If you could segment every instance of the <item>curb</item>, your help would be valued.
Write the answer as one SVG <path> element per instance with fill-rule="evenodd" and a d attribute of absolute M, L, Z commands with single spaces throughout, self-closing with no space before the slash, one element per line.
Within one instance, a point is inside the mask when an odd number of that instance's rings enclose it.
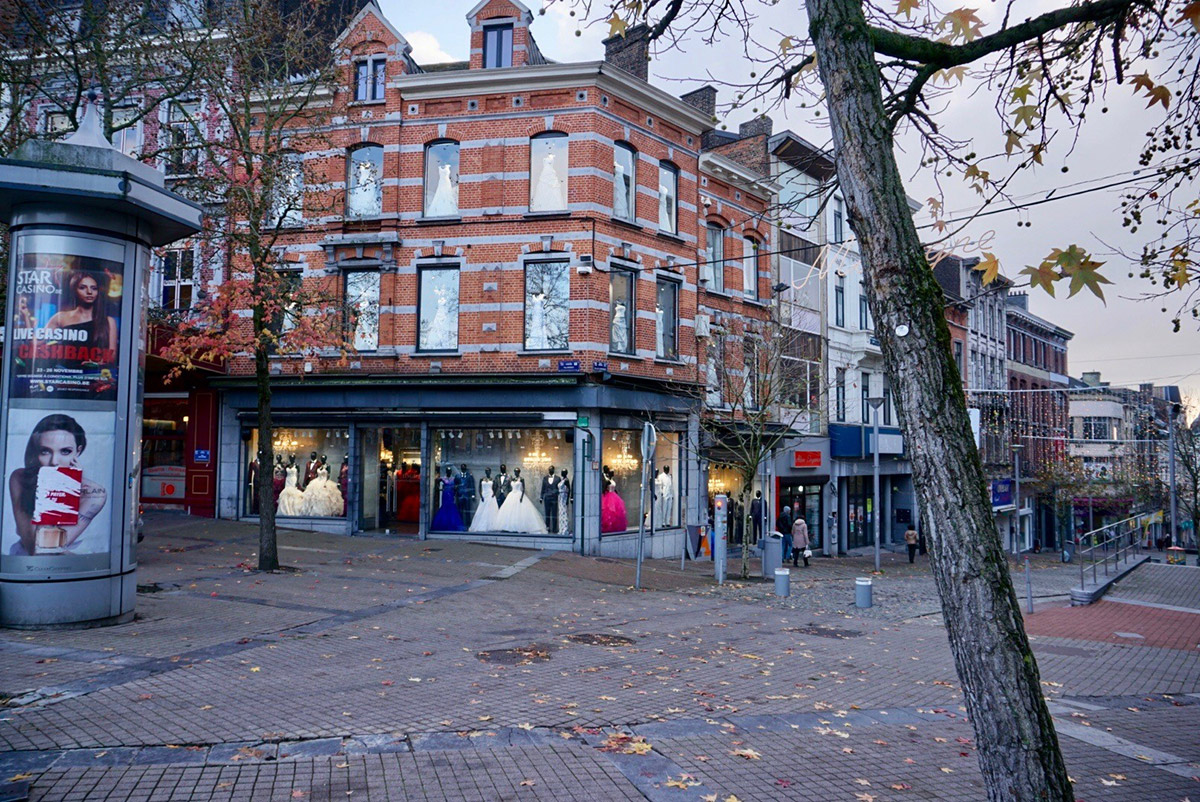
<path fill-rule="evenodd" d="M 1110 574 L 1095 584 L 1086 584 L 1081 587 L 1074 587 L 1070 590 L 1071 606 L 1085 606 L 1097 601 L 1119 580 L 1123 578 L 1141 565 L 1151 562 L 1151 556 L 1143 555 L 1126 562 L 1115 572 Z"/>

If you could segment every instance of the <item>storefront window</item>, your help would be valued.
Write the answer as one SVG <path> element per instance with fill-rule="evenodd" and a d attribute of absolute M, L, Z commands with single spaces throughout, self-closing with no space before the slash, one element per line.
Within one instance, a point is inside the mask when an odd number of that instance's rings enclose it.
<path fill-rule="evenodd" d="M 727 526 L 728 535 L 730 543 L 744 543 L 748 515 L 752 512 L 753 493 L 749 492 L 739 498 L 743 490 L 743 481 L 741 471 L 729 465 L 713 463 L 708 468 L 708 521 L 712 518 L 714 498 L 718 495 L 726 495 L 728 499 L 728 513 Z M 756 525 L 756 521 L 750 521 L 755 543 L 762 535 L 761 524 Z M 774 521 L 768 510 L 765 523 L 769 532 L 774 526 Z"/>
<path fill-rule="evenodd" d="M 188 402 L 186 398 L 146 398 L 144 409 L 142 449 L 141 499 L 145 502 L 183 503 L 186 493 L 186 473 L 184 457 Z"/>
<path fill-rule="evenodd" d="M 413 426 L 404 428 L 360 429 L 360 451 L 362 455 L 361 500 L 358 527 L 364 530 L 384 528 L 407 534 L 416 534 L 420 518 L 421 471 L 420 428 Z"/>
<path fill-rule="evenodd" d="M 779 505 L 790 507 L 793 519 L 803 518 L 807 524 L 810 541 L 810 547 L 814 552 L 823 547 L 824 522 L 822 492 L 823 484 L 819 483 L 810 484 L 796 483 L 786 480 L 781 483 Z"/>
<path fill-rule="evenodd" d="M 525 267 L 525 349 L 530 350 L 566 350 L 569 346 L 569 263 L 565 260 L 527 263 Z"/>
<path fill-rule="evenodd" d="M 493 429 L 447 429 L 431 431 L 430 532 L 502 532 L 531 535 L 571 535 L 571 504 L 574 497 L 573 444 L 568 442 L 569 430 L 541 428 L 497 428 Z"/>
<path fill-rule="evenodd" d="M 419 272 L 420 288 L 419 332 L 418 350 L 456 350 L 458 346 L 458 311 L 459 271 L 457 266 L 447 267 L 422 267 Z"/>
<path fill-rule="evenodd" d="M 323 517 L 345 517 L 347 508 L 346 499 L 349 475 L 349 432 L 345 429 L 319 428 L 278 428 L 273 431 L 276 464 L 271 468 L 276 516 Z M 255 482 L 262 468 L 258 459 L 258 433 L 256 429 L 247 429 L 243 440 L 247 443 L 243 484 L 243 510 L 246 515 L 258 515 L 260 511 Z"/>
<path fill-rule="evenodd" d="M 602 470 L 601 523 L 601 535 L 614 534 L 637 529 L 642 477 L 641 430 L 627 429 L 611 429 L 603 431 L 601 447 Z M 650 523 L 650 512 L 653 506 L 655 528 L 677 527 L 680 521 L 679 450 L 679 434 L 659 431 L 656 443 L 653 474 L 650 478 L 645 501 L 646 525 Z"/>

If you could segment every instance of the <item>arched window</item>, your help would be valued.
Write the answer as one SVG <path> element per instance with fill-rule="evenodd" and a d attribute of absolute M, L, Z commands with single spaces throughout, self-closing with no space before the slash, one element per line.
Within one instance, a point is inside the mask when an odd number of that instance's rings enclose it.
<path fill-rule="evenodd" d="M 758 243 L 750 237 L 743 237 L 742 242 L 743 268 L 743 293 L 746 298 L 755 299 L 759 298 L 758 283 Z"/>
<path fill-rule="evenodd" d="M 303 158 L 301 154 L 288 151 L 278 157 L 277 168 L 273 177 L 272 196 L 272 205 L 269 222 L 274 226 L 284 227 L 301 225 L 303 220 L 303 207 L 304 185 Z"/>
<path fill-rule="evenodd" d="M 568 139 L 566 133 L 550 132 L 532 137 L 530 144 L 530 197 L 529 208 L 531 212 L 543 212 L 566 211 L 568 207 Z"/>
<path fill-rule="evenodd" d="M 424 208 L 424 217 L 457 217 L 459 213 L 459 143 L 449 140 L 438 140 L 427 145 L 425 151 Z"/>
<path fill-rule="evenodd" d="M 678 231 L 678 183 L 679 171 L 677 167 L 670 162 L 662 161 L 659 166 L 659 217 L 658 226 L 660 231 L 675 235 Z"/>
<path fill-rule="evenodd" d="M 636 222 L 636 175 L 637 153 L 629 143 L 619 142 L 614 145 L 613 188 L 613 218 Z"/>
<path fill-rule="evenodd" d="M 724 292 L 724 241 L 725 229 L 717 223 L 709 223 L 706 228 L 706 255 L 701 280 L 707 282 L 707 289 L 718 292 Z M 660 195 L 660 211 L 661 209 L 661 193 Z"/>
<path fill-rule="evenodd" d="M 364 144 L 349 151 L 347 159 L 347 172 L 346 217 L 357 218 L 380 215 L 382 211 L 382 191 L 383 147 L 373 144 Z"/>

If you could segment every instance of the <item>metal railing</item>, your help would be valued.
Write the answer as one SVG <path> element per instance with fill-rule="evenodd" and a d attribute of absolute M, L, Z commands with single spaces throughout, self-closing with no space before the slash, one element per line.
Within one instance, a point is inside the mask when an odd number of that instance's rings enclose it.
<path fill-rule="evenodd" d="M 1076 541 L 1076 554 L 1080 564 L 1080 589 L 1086 586 L 1086 572 L 1090 566 L 1093 585 L 1098 584 L 1099 571 L 1101 566 L 1106 577 L 1110 575 L 1110 561 L 1112 573 L 1118 573 L 1120 561 L 1128 559 L 1128 555 L 1138 556 L 1141 552 L 1142 523 L 1154 513 L 1142 513 L 1097 529 L 1079 536 Z"/>

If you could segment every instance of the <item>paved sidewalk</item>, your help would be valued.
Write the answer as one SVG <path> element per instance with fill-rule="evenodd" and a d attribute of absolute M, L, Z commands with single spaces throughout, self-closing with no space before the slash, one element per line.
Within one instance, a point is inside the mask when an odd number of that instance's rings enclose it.
<path fill-rule="evenodd" d="M 985 793 L 927 565 L 889 554 L 871 611 L 853 608 L 853 577 L 871 566 L 869 558 L 819 559 L 795 574 L 793 599 L 777 600 L 763 581 L 712 585 L 710 564 L 651 560 L 642 574 L 649 591 L 633 592 L 630 562 L 473 544 L 280 533 L 285 573 L 253 573 L 256 530 L 242 524 L 151 515 L 142 547 L 137 620 L 127 625 L 83 631 L 0 632 L 0 777 L 39 800 L 502 800 L 537 799 L 727 800 L 981 800 Z M 1178 625 L 1121 616 L 1200 616 L 1116 601 L 1073 610 L 1064 605 L 1072 567 L 1037 559 L 1033 575 L 1040 606 L 1028 624 L 1079 800 L 1200 800 L 1200 752 L 1193 736 L 1200 721 L 1200 653 Z M 1143 579 L 1145 594 L 1190 605 L 1186 592 Z M 1115 625 L 1143 638 L 1111 638 Z"/>

